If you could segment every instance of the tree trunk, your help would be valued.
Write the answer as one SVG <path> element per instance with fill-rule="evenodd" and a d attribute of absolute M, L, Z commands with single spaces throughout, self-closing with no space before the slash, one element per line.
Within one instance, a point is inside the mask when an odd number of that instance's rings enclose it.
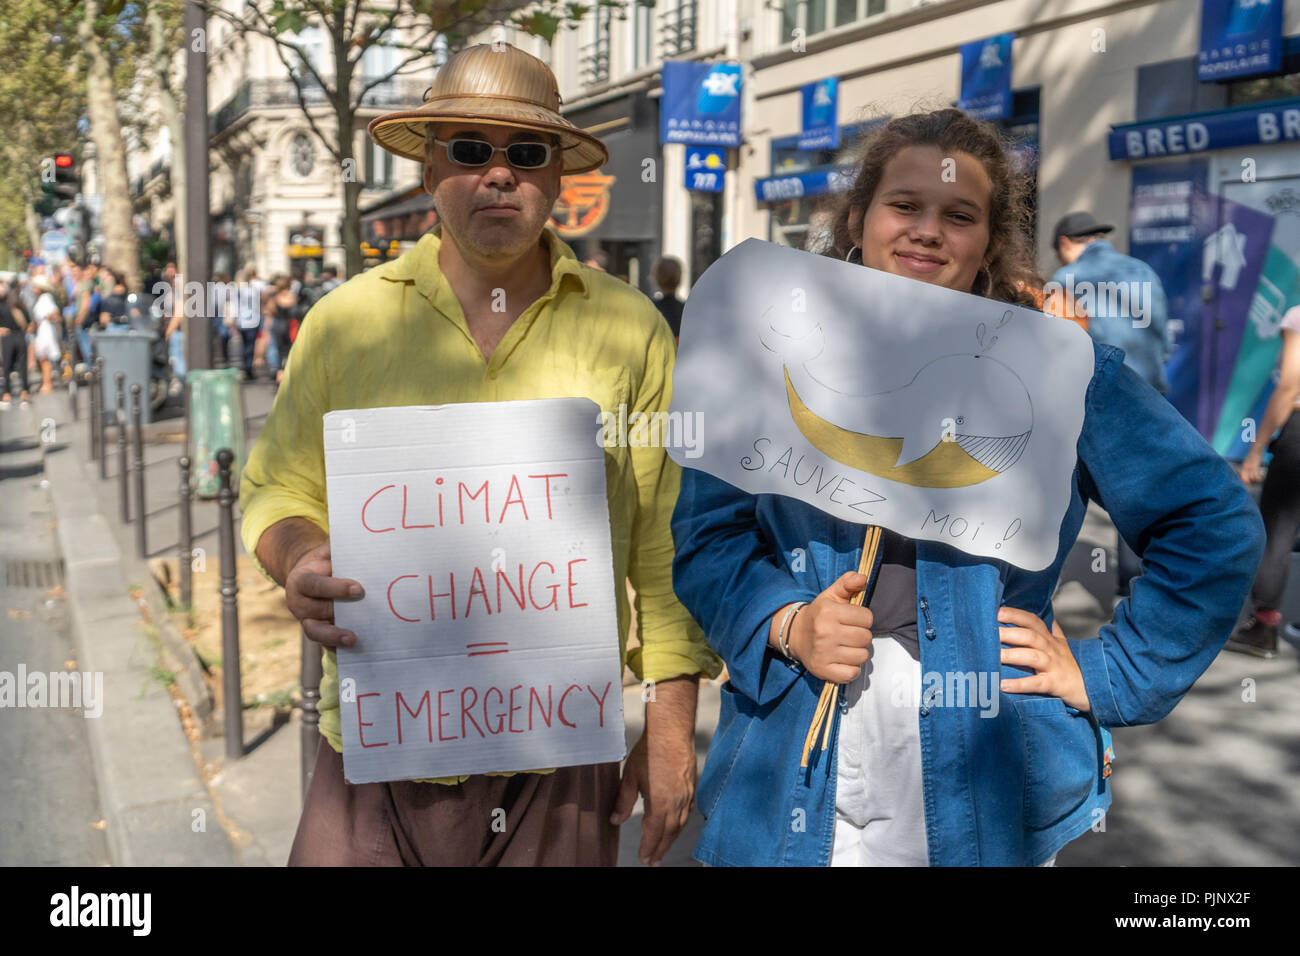
<path fill-rule="evenodd" d="M 124 145 L 116 105 L 111 68 L 108 57 L 93 27 L 101 8 L 100 0 L 85 0 L 85 16 L 77 33 L 90 64 L 87 73 L 87 100 L 92 139 L 95 144 L 103 206 L 101 220 L 105 240 L 104 263 L 123 272 L 128 289 L 135 292 L 143 291 L 137 238 L 133 225 Z"/>
<path fill-rule="evenodd" d="M 337 127 L 338 159 L 343 181 L 343 211 L 340 240 L 344 248 L 344 276 L 349 279 L 362 272 L 362 258 L 360 246 L 359 201 L 363 173 L 358 167 L 355 155 L 355 109 L 352 102 L 353 63 L 348 59 L 349 39 L 344 33 L 345 9 L 339 6 L 331 27 L 335 64 L 335 86 L 333 103 Z"/>
<path fill-rule="evenodd" d="M 169 131 L 172 148 L 170 179 L 173 204 L 173 237 L 178 265 L 186 262 L 185 251 L 185 158 L 183 121 L 171 83 L 171 51 L 162 15 L 156 2 L 146 7 L 146 18 L 149 29 L 150 61 L 158 83 L 159 109 L 163 123 Z"/>

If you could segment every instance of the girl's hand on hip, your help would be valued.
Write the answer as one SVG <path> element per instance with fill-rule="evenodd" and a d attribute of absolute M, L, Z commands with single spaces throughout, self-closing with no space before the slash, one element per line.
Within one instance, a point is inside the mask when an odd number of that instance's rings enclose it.
<path fill-rule="evenodd" d="M 1091 710 L 1081 672 L 1058 622 L 1054 621 L 1051 633 L 1039 617 L 1022 609 L 1004 606 L 998 611 L 1000 627 L 1000 642 L 1016 646 L 1001 648 L 1001 661 L 1007 664 L 1034 669 L 1034 676 L 1001 680 L 1001 690 L 1008 693 L 1034 693 L 1055 696 L 1068 705 L 1084 712 Z"/>
<path fill-rule="evenodd" d="M 849 571 L 839 578 L 810 604 L 800 610 L 794 619 L 789 640 L 790 650 L 809 672 L 821 679 L 843 684 L 855 680 L 870 655 L 869 650 L 872 639 L 873 614 L 870 610 L 850 603 L 855 594 L 864 589 L 868 582 L 868 576 Z"/>

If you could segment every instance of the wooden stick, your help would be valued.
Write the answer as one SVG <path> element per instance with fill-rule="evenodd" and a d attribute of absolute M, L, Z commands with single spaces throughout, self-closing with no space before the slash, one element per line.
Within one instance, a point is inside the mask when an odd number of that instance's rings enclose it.
<path fill-rule="evenodd" d="M 807 768 L 810 753 L 819 732 L 822 732 L 821 750 L 825 751 L 828 745 L 835 704 L 838 696 L 839 685 L 828 680 L 824 685 L 802 752 L 801 767 Z M 881 527 L 872 525 L 867 527 L 858 573 L 869 577 L 874 564 L 882 532 Z M 866 595 L 866 587 L 856 593 L 850 603 L 855 606 L 862 606 Z"/>

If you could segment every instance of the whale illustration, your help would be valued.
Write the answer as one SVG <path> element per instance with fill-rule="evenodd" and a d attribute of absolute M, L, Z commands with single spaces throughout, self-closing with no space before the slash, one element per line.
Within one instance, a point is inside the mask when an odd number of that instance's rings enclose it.
<path fill-rule="evenodd" d="M 787 398 L 793 421 L 808 442 L 835 461 L 892 481 L 919 487 L 952 488 L 974 485 L 1001 474 L 1016 464 L 1026 450 L 1033 427 L 1032 401 L 1022 380 L 1008 365 L 981 353 L 954 353 L 929 360 L 901 386 L 865 395 L 846 394 L 822 382 L 808 368 L 826 349 L 820 325 L 798 340 L 770 328 L 762 337 L 762 345 L 783 358 Z"/>

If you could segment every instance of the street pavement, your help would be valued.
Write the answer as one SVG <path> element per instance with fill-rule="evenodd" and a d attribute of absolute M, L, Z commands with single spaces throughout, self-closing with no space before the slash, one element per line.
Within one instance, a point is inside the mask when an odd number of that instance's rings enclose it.
<path fill-rule="evenodd" d="M 219 736 L 189 747 L 174 702 L 154 679 L 158 644 L 141 618 L 161 600 L 157 591 L 141 607 L 127 595 L 131 583 L 153 588 L 146 565 L 135 553 L 134 528 L 118 521 L 116 449 L 111 440 L 106 482 L 88 456 L 86 395 L 74 422 L 66 392 L 34 397 L 32 409 L 0 411 L 0 541 L 5 559 L 64 560 L 67 599 L 9 587 L 0 591 L 4 607 L 33 615 L 0 618 L 0 669 L 58 670 L 66 659 L 104 671 L 107 703 L 102 718 L 87 720 L 72 712 L 5 714 L 0 744 L 0 796 L 5 797 L 0 862 L 226 865 L 282 865 L 287 858 L 300 812 L 300 726 L 296 717 L 276 727 L 248 726 L 246 755 L 228 762 Z M 1171 715 L 1156 726 L 1115 729 L 1114 804 L 1103 823 L 1059 852 L 1058 865 L 1294 865 L 1300 861 L 1300 674 L 1296 649 L 1287 646 L 1273 662 L 1223 653 Z M 1093 635 L 1110 618 L 1116 536 L 1103 510 L 1092 506 L 1053 602 L 1063 629 L 1070 637 Z M 164 418 L 146 429 L 147 557 L 174 556 L 178 546 L 180 420 Z M 274 388 L 260 381 L 242 386 L 250 448 L 274 399 Z M 718 685 L 703 681 L 696 738 L 701 768 L 717 721 Z M 195 545 L 217 558 L 216 502 L 193 502 Z M 663 865 L 696 865 L 689 857 L 702 822 L 696 811 Z M 620 865 L 639 865 L 640 804 L 621 834 Z M 629 748 L 641 732 L 643 707 L 638 686 L 629 686 L 624 701 Z M 55 422 L 54 441 L 40 442 L 41 422 Z M 1094 571 L 1097 547 L 1103 550 L 1105 571 Z M 39 773 L 26 765 L 39 752 Z"/>

